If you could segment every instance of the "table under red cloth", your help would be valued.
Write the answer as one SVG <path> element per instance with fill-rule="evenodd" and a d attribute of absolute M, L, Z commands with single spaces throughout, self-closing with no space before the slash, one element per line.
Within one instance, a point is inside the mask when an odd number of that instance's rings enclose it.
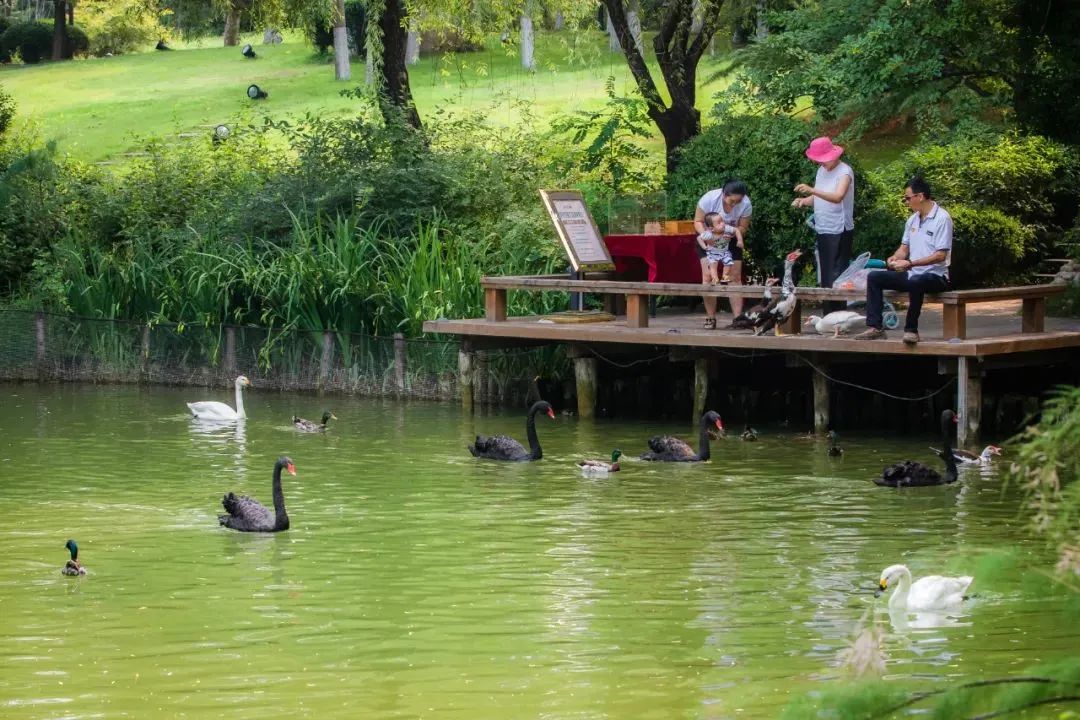
<path fill-rule="evenodd" d="M 635 234 L 631 235 L 606 235 L 604 239 L 616 267 L 616 272 L 623 274 L 632 274 L 636 271 L 640 272 L 643 266 L 647 272 L 646 277 L 649 282 L 700 283 L 702 277 L 700 261 L 695 248 L 696 236 L 692 234 L 668 235 L 655 235 Z"/>

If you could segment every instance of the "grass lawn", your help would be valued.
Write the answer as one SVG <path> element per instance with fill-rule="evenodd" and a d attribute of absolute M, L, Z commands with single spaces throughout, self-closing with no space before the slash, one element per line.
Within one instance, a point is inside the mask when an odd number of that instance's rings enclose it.
<path fill-rule="evenodd" d="M 256 47 L 258 59 L 244 59 L 238 47 L 190 46 L 167 52 L 153 52 L 29 66 L 8 66 L 0 69 L 0 83 L 16 100 L 19 115 L 37 125 L 44 139 L 55 139 L 61 152 L 90 161 L 103 161 L 139 147 L 139 137 L 175 137 L 194 132 L 208 132 L 217 123 L 258 120 L 264 116 L 280 119 L 311 114 L 348 114 L 357 102 L 340 95 L 341 90 L 363 84 L 364 61 L 353 61 L 351 82 L 335 82 L 330 58 L 319 58 L 301 37 L 291 34 L 281 46 L 263 46 L 259 35 L 242 39 Z M 422 118 L 440 108 L 483 110 L 492 122 L 510 124 L 520 118 L 519 102 L 527 102 L 532 113 L 542 118 L 603 104 L 605 78 L 615 76 L 617 92 L 630 94 L 632 85 L 623 55 L 606 50 L 606 35 L 598 32 L 546 34 L 537 38 L 537 72 L 524 71 L 514 50 L 506 51 L 495 38 L 481 53 L 426 55 L 410 71 L 411 86 Z M 725 83 L 717 82 L 699 90 L 699 106 L 706 111 Z M 268 100 L 253 103 L 244 92 L 252 82 L 269 92 Z M 706 77 L 725 60 L 722 55 L 703 60 L 698 77 Z M 651 150 L 662 153 L 662 141 L 657 137 Z"/>

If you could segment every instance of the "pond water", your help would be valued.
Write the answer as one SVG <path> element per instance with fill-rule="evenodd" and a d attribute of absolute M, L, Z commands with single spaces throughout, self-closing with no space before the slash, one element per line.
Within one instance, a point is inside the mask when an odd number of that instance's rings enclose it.
<path fill-rule="evenodd" d="M 471 459 L 464 447 L 475 433 L 506 432 L 524 440 L 521 412 L 467 416 L 456 406 L 248 392 L 249 419 L 240 427 L 203 428 L 185 415 L 185 400 L 231 399 L 231 392 L 186 388 L 48 386 L 0 384 L 0 506 L 7 521 L 0 531 L 0 718 L 418 718 L 694 718 L 773 717 L 794 697 L 830 686 L 844 674 L 836 660 L 862 618 L 886 630 L 887 677 L 917 687 L 1011 673 L 1073 653 L 1080 629 L 1061 626 L 1063 598 L 1028 592 L 1020 570 L 1000 571 L 956 617 L 890 616 L 872 594 L 882 567 L 904 561 L 916 573 L 976 571 L 986 551 L 1014 545 L 1023 565 L 1051 565 L 1043 544 L 1028 537 L 1016 498 L 994 471 L 964 470 L 956 486 L 899 492 L 869 483 L 887 461 L 912 457 L 929 460 L 932 437 L 842 437 L 843 459 L 827 458 L 824 444 L 799 438 L 793 430 L 765 427 L 757 444 L 725 439 L 706 465 L 662 465 L 630 460 L 608 479 L 583 479 L 573 461 L 619 448 L 637 455 L 654 432 L 688 433 L 688 426 L 537 418 L 546 457 L 539 463 L 507 464 Z M 248 493 L 269 505 L 272 466 L 280 454 L 292 456 L 298 472 L 284 487 L 292 528 L 275 536 L 238 533 L 217 526 L 223 492 Z M 316 419 L 327 406 L 339 416 L 325 435 L 300 435 L 288 423 L 293 412 Z M 77 539 L 87 577 L 61 576 L 67 538 Z"/>

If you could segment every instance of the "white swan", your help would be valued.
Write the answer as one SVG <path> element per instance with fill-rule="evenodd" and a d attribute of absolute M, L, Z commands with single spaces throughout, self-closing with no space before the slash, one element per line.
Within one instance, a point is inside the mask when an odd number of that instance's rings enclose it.
<path fill-rule="evenodd" d="M 841 334 L 847 333 L 860 326 L 865 322 L 865 316 L 851 311 L 834 311 L 822 317 L 813 314 L 807 318 L 806 324 L 812 325 L 817 332 L 822 335 L 831 334 L 835 337 Z"/>
<path fill-rule="evenodd" d="M 948 577 L 934 575 L 921 578 L 913 583 L 911 573 L 905 565 L 897 564 L 888 567 L 882 571 L 876 596 L 880 596 L 888 587 L 895 585 L 895 589 L 888 602 L 890 608 L 906 608 L 913 611 L 941 609 L 961 604 L 967 589 L 973 581 L 972 576 Z"/>
<path fill-rule="evenodd" d="M 215 401 L 202 401 L 187 404 L 194 417 L 203 420 L 229 421 L 246 418 L 242 396 L 242 388 L 251 385 L 250 381 L 244 376 L 238 376 L 234 382 L 236 409 L 231 407 L 224 403 Z"/>

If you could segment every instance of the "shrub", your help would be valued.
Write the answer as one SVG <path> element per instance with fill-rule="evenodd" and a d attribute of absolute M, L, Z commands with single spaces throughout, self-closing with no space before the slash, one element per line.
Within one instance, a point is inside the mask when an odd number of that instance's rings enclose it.
<path fill-rule="evenodd" d="M 8 127 L 15 113 L 15 104 L 10 95 L 5 92 L 0 85 L 0 136 L 2 136 Z"/>
<path fill-rule="evenodd" d="M 782 256 L 794 248 L 813 249 L 813 232 L 805 226 L 806 211 L 791 209 L 794 185 L 803 182 L 812 183 L 817 168 L 803 154 L 815 132 L 811 125 L 785 115 L 737 115 L 721 112 L 717 122 L 681 149 L 678 168 L 668 178 L 669 207 L 672 217 L 689 218 L 693 216 L 697 202 L 706 191 L 720 186 L 729 179 L 738 178 L 747 183 L 754 209 L 751 229 L 746 242 L 751 273 L 769 272 Z M 856 247 L 871 245 L 882 239 L 878 221 L 865 228 L 862 220 L 874 205 L 878 185 L 867 181 L 854 157 L 844 156 L 856 172 Z M 901 232 L 898 226 L 893 234 L 898 238 Z"/>
<path fill-rule="evenodd" d="M 147 10 L 147 4 L 137 0 L 79 0 L 78 10 L 81 26 L 89 36 L 89 53 L 98 57 L 108 53 L 117 54 L 135 51 L 152 43 L 162 36 L 163 30 L 155 14 Z"/>
<path fill-rule="evenodd" d="M 0 37 L 0 56 L 9 59 L 17 51 L 24 62 L 34 64 L 51 57 L 52 51 L 53 29 L 51 20 L 38 22 L 23 22 L 12 24 Z M 89 41 L 85 32 L 77 26 L 67 26 L 70 52 L 74 55 L 86 53 L 89 47 Z"/>

